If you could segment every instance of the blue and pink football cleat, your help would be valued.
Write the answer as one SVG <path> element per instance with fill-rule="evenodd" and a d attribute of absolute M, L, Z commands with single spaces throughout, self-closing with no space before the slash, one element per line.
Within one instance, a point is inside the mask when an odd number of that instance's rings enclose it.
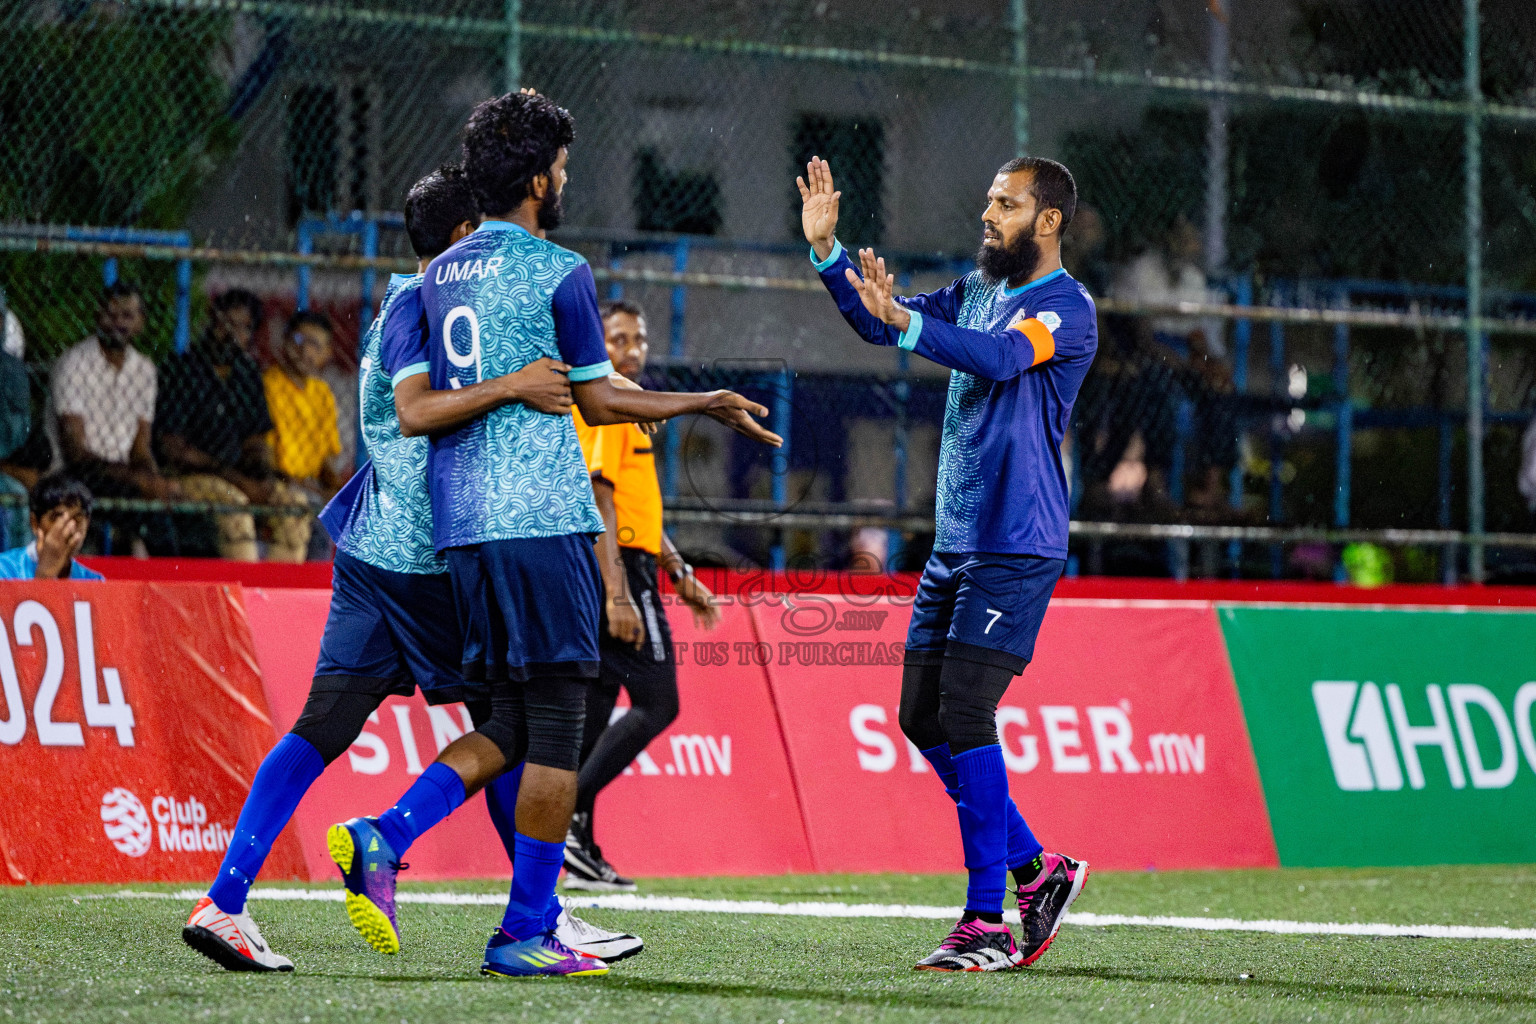
<path fill-rule="evenodd" d="M 399 862 L 393 850 L 378 829 L 376 818 L 354 818 L 344 823 L 331 826 L 327 833 L 328 852 L 341 871 L 346 892 L 345 905 L 350 922 L 369 945 L 379 953 L 394 954 L 400 951 L 400 939 L 396 916 L 395 897 L 397 874 L 407 866 Z"/>
<path fill-rule="evenodd" d="M 1088 864 L 1060 854 L 1043 853 L 1043 868 L 1034 881 L 1020 888 L 1017 893 L 1021 922 L 1021 948 L 1024 967 L 1033 963 L 1048 949 L 1071 905 L 1080 894 L 1087 880 Z"/>
<path fill-rule="evenodd" d="M 519 977 L 552 976 L 565 977 L 601 976 L 609 972 L 605 961 L 578 953 L 565 945 L 550 931 L 526 940 L 518 940 L 499 928 L 491 935 L 480 971 L 488 976 Z"/>

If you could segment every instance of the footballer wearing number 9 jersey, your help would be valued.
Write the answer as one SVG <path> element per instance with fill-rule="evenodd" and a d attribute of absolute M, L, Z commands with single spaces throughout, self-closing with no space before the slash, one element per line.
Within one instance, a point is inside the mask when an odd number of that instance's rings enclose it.
<path fill-rule="evenodd" d="M 572 419 L 507 404 L 433 440 L 428 471 L 436 549 L 445 556 L 465 631 L 464 676 L 488 680 L 495 703 L 512 709 L 517 726 L 514 742 L 502 751 L 507 764 L 525 761 L 517 799 L 513 884 L 503 923 L 487 946 L 482 972 L 495 975 L 599 974 L 604 968 L 573 953 L 552 931 L 544 915 L 564 860 L 566 831 L 573 808 L 588 681 L 597 674 L 601 584 L 592 538 L 604 530 Z M 480 227 L 433 260 L 425 272 L 421 291 L 433 390 L 460 390 L 548 357 L 564 362 L 574 402 L 588 424 L 648 422 L 701 412 L 764 444 L 782 443 L 754 421 L 768 410 L 731 392 L 684 394 L 624 390 L 612 382 L 592 272 L 583 258 L 543 237 L 560 222 L 568 149 L 575 136 L 572 115 L 541 95 L 528 91 L 496 97 L 477 106 L 464 131 L 464 170 L 482 217 Z"/>

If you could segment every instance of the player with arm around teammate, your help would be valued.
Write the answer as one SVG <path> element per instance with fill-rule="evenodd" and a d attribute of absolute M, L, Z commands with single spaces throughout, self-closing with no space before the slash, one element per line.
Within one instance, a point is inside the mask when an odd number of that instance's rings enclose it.
<path fill-rule="evenodd" d="M 369 715 L 391 694 L 409 695 L 419 685 L 430 704 L 463 700 L 477 722 L 489 715 L 484 688 L 465 683 L 460 674 L 461 636 L 446 572 L 431 544 L 430 508 L 425 485 L 426 439 L 404 436 L 401 419 L 445 427 L 510 401 L 555 414 L 570 409 L 569 389 L 558 362 L 543 359 L 516 373 L 444 396 L 395 385 L 415 378 L 403 373 L 420 360 L 419 275 L 395 275 L 361 347 L 361 421 L 369 460 L 322 515 L 337 542 L 332 599 L 311 691 L 300 718 L 260 765 L 214 884 L 193 910 L 181 934 L 190 946 L 231 971 L 289 971 L 293 963 L 270 948 L 246 907 L 246 895 L 275 840 L 312 782 L 355 741 Z M 462 178 L 451 170 L 433 173 L 413 187 L 406 201 L 407 230 L 422 264 L 472 229 L 475 212 Z M 494 820 L 500 810 L 489 796 Z"/>
<path fill-rule="evenodd" d="M 594 975 L 607 969 L 574 954 L 545 916 L 564 859 L 565 839 L 573 808 L 587 690 L 598 665 L 597 637 L 601 589 L 592 538 L 603 531 L 571 417 L 500 406 L 459 429 L 433 437 L 429 474 L 434 542 L 447 561 L 461 613 L 487 629 L 466 633 L 464 673 L 489 681 L 494 701 L 512 707 L 517 725 L 516 746 L 483 763 L 487 774 L 520 761 L 512 890 L 502 922 L 487 945 L 482 971 L 494 975 Z M 464 131 L 464 167 L 482 218 L 479 228 L 428 265 L 421 293 L 428 327 L 431 386 L 454 391 L 545 357 L 566 362 L 574 401 L 587 423 L 652 422 L 690 413 L 706 414 L 766 444 L 782 442 L 755 422 L 768 410 L 729 391 L 683 394 L 622 389 L 611 380 L 594 280 L 584 258 L 543 238 L 560 220 L 566 160 L 575 129 L 569 113 L 536 93 L 511 93 L 478 105 Z M 396 804 L 411 825 L 398 836 L 405 842 L 450 813 L 464 792 L 444 775 L 424 776 Z"/>
<path fill-rule="evenodd" d="M 916 595 L 906 644 L 899 720 L 903 731 L 932 765 L 956 806 L 969 880 L 965 913 L 937 950 L 914 966 L 937 971 L 992 971 L 1032 963 L 1045 951 L 1088 876 L 1086 863 L 1043 850 L 1010 797 L 995 721 L 998 702 L 1033 656 L 1035 639 L 1067 553 L 1068 490 L 1059 450 L 1075 398 L 1097 349 L 1096 313 L 1091 297 L 1061 266 L 1059 242 L 1076 208 L 1076 186 L 1064 165 L 1042 158 L 1018 158 L 1001 167 L 988 191 L 976 271 L 931 294 L 896 298 L 893 278 L 872 250 L 862 250 L 856 266 L 835 237 L 839 198 L 828 163 L 814 157 L 801 180 L 802 225 L 815 268 L 848 324 L 869 343 L 905 348 L 951 369 L 938 471 L 935 544 Z M 1017 943 L 1000 916 L 1009 872 L 1017 888 L 1023 940 Z"/>

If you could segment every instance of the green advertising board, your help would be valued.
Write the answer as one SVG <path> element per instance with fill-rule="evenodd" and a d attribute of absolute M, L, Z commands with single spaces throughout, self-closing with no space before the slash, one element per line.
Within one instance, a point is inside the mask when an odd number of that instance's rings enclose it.
<path fill-rule="evenodd" d="M 1536 691 L 1536 615 L 1530 612 L 1223 606 L 1218 611 L 1268 807 L 1280 860 L 1285 866 L 1374 865 L 1536 861 L 1536 738 L 1532 719 Z"/>

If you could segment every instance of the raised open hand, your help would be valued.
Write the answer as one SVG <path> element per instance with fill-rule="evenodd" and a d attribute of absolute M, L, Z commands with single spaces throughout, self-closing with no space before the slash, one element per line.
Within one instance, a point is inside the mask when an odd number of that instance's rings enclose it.
<path fill-rule="evenodd" d="M 768 416 L 768 409 L 732 391 L 721 390 L 714 393 L 712 400 L 703 413 L 745 436 L 776 448 L 782 446 L 783 438 L 765 428 L 754 419 Z"/>
<path fill-rule="evenodd" d="M 883 258 L 877 258 L 871 248 L 859 250 L 859 259 L 863 272 L 862 279 L 851 267 L 845 271 L 846 278 L 857 291 L 867 311 L 884 322 L 905 332 L 910 323 L 911 313 L 894 299 L 894 276 L 887 272 Z"/>
<path fill-rule="evenodd" d="M 838 215 L 840 192 L 835 190 L 829 163 L 814 155 L 807 165 L 805 177 L 797 177 L 796 182 L 802 198 L 802 226 L 805 237 L 822 261 L 831 254 Z"/>

